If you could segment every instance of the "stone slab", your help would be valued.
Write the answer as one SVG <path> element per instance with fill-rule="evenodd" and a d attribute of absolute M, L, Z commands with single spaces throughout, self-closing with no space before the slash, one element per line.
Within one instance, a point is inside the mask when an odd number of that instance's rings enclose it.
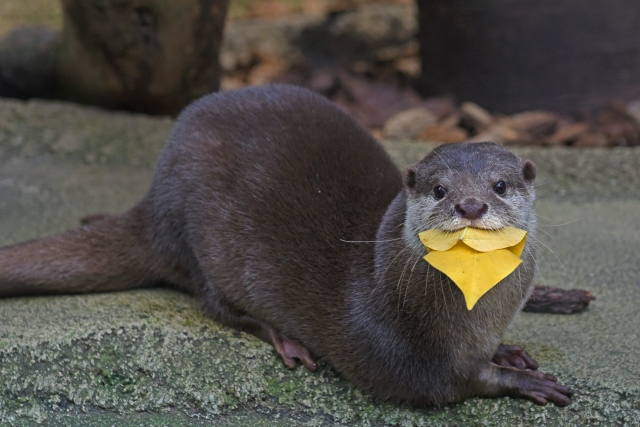
<path fill-rule="evenodd" d="M 540 242 L 544 249 L 540 267 L 541 282 L 550 286 L 590 289 L 598 298 L 585 313 L 568 316 L 521 313 L 505 338 L 509 342 L 521 344 L 540 362 L 541 367 L 578 391 L 569 408 L 539 407 L 525 401 L 506 399 L 471 399 L 465 403 L 437 409 L 415 410 L 370 400 L 322 362 L 318 373 L 286 369 L 269 346 L 255 338 L 221 326 L 206 318 L 192 297 L 165 288 L 92 295 L 0 299 L 0 425 L 127 426 L 217 425 L 386 426 L 581 426 L 640 425 L 640 312 L 637 308 L 640 271 L 637 256 L 640 246 L 639 150 L 564 150 L 530 149 L 518 151 L 538 162 Z M 118 212 L 128 208 L 146 191 L 152 175 L 152 166 L 172 121 L 43 102 L 18 103 L 0 100 L 0 229 L 0 245 L 73 228 L 82 215 L 100 212 Z M 408 142 L 385 145 L 401 168 L 423 156 L 431 147 Z M 51 150 L 59 141 L 80 141 L 64 151 Z M 21 116 L 12 119 L 5 111 L 20 111 Z M 22 135 L 21 144 L 11 143 Z"/>

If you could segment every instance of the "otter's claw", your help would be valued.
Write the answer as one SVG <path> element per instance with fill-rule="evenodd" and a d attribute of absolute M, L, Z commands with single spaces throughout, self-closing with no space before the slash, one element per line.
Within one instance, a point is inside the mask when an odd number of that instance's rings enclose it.
<path fill-rule="evenodd" d="M 557 380 L 554 376 L 535 371 L 528 371 L 521 371 L 521 383 L 519 388 L 513 395 L 513 397 L 525 398 L 536 404 L 543 406 L 550 402 L 562 407 L 569 405 L 572 402 L 570 398 L 573 394 L 573 390 L 556 382 Z"/>
<path fill-rule="evenodd" d="M 528 369 L 532 369 L 534 370 L 538 368 L 538 363 L 530 357 L 524 349 L 516 345 L 510 345 L 500 344 L 492 360 L 496 364 L 500 366 L 510 367 L 514 367 L 521 370 Z"/>

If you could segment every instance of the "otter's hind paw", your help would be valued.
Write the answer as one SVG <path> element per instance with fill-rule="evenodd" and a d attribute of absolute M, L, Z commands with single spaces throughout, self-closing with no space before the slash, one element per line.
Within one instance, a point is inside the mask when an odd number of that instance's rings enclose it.
<path fill-rule="evenodd" d="M 591 301 L 595 300 L 595 296 L 589 292 L 584 290 L 574 289 L 569 290 L 542 286 L 536 286 L 531 297 L 523 308 L 525 312 L 545 313 L 558 314 L 570 314 L 577 313 L 586 309 Z"/>
<path fill-rule="evenodd" d="M 286 366 L 290 369 L 296 368 L 296 359 L 300 360 L 307 370 L 314 372 L 317 368 L 316 364 L 309 352 L 305 347 L 296 341 L 289 339 L 283 334 L 271 328 L 270 328 L 269 333 L 271 340 L 273 346 L 282 359 Z"/>

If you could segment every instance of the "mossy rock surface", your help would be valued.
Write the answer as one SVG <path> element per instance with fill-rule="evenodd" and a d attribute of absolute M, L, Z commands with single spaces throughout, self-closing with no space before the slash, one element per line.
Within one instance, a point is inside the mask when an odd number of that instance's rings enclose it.
<path fill-rule="evenodd" d="M 176 426 L 180 425 L 265 426 L 389 425 L 394 426 L 581 426 L 640 425 L 640 313 L 635 302 L 640 287 L 637 254 L 640 250 L 639 150 L 585 151 L 530 149 L 519 152 L 539 163 L 539 218 L 542 241 L 554 251 L 544 251 L 540 277 L 545 285 L 588 289 L 598 297 L 587 311 L 570 317 L 522 313 L 504 340 L 524 345 L 544 369 L 578 391 L 573 404 L 566 408 L 538 407 L 524 401 L 507 399 L 473 400 L 440 409 L 415 410 L 370 400 L 321 361 L 319 373 L 286 369 L 269 346 L 255 338 L 221 326 L 205 317 L 193 297 L 164 288 L 92 295 L 0 299 L 0 425 L 103 426 Z M 124 211 L 143 195 L 150 182 L 155 160 L 173 121 L 166 119 L 107 112 L 64 104 L 37 102 L 0 101 L 0 245 L 61 231 L 76 226 L 81 215 Z M 393 158 L 403 166 L 425 155 L 430 146 L 407 143 L 386 144 Z"/>

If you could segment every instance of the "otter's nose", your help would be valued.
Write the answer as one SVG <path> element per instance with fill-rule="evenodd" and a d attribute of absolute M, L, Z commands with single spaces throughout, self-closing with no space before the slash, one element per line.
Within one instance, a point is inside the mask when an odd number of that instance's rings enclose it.
<path fill-rule="evenodd" d="M 463 218 L 471 220 L 478 219 L 482 217 L 486 213 L 488 209 L 488 205 L 486 203 L 473 199 L 471 200 L 466 200 L 462 203 L 455 205 L 455 209 Z"/>

